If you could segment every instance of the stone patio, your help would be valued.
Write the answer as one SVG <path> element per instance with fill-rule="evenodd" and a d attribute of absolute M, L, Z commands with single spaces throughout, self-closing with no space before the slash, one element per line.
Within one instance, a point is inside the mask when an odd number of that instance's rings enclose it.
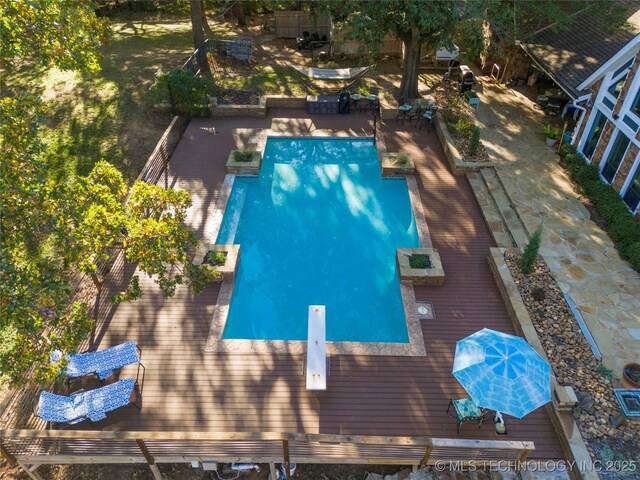
<path fill-rule="evenodd" d="M 542 127 L 552 119 L 536 108 L 525 87 L 514 89 L 492 84 L 488 77 L 481 77 L 483 106 L 478 113 L 478 123 L 482 130 L 481 138 L 495 165 L 495 172 L 520 220 L 528 232 L 532 232 L 544 221 L 541 252 L 562 290 L 573 298 L 602 352 L 604 364 L 620 378 L 624 364 L 637 360 L 640 349 L 640 275 L 619 257 L 611 239 L 593 222 L 565 172 L 558 164 L 559 157 L 545 143 Z M 522 235 L 514 235 L 515 244 L 522 247 Z"/>

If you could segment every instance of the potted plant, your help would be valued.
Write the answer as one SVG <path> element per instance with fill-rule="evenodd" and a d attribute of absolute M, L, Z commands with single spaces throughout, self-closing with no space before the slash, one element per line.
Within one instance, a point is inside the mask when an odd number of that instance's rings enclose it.
<path fill-rule="evenodd" d="M 635 388 L 640 388 L 640 364 L 635 363 L 631 363 L 624 366 L 623 370 L 623 374 L 624 380 Z"/>
<path fill-rule="evenodd" d="M 543 131 L 546 138 L 547 138 L 546 142 L 549 147 L 553 147 L 557 142 L 559 140 L 562 133 L 560 129 L 553 127 L 549 124 L 544 127 Z"/>

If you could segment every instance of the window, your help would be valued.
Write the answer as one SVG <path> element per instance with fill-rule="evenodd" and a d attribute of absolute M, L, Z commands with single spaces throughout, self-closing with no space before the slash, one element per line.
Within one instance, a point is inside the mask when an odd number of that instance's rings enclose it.
<path fill-rule="evenodd" d="M 585 157 L 590 159 L 594 152 L 602 132 L 606 124 L 607 120 L 605 116 L 599 110 L 592 125 L 591 130 L 588 137 L 586 142 L 583 148 L 583 153 Z"/>
<path fill-rule="evenodd" d="M 634 176 L 623 198 L 623 199 L 628 206 L 633 211 L 640 206 L 640 164 L 636 169 Z"/>
<path fill-rule="evenodd" d="M 613 179 L 621 163 L 630 141 L 622 132 L 618 132 L 618 133 L 611 149 L 607 160 L 602 171 L 602 176 L 610 183 Z"/>
<path fill-rule="evenodd" d="M 639 89 L 630 110 L 639 117 L 640 117 L 640 89 Z"/>
<path fill-rule="evenodd" d="M 614 97 L 618 98 L 622 89 L 624 85 L 628 74 L 625 74 L 624 76 L 620 78 L 617 82 L 613 84 L 608 88 L 608 92 L 614 96 Z"/>

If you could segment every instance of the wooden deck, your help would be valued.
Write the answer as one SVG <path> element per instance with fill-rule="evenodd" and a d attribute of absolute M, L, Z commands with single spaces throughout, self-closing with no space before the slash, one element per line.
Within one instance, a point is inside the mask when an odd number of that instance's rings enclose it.
<path fill-rule="evenodd" d="M 430 437 L 534 441 L 536 448 L 531 459 L 563 459 L 561 447 L 545 409 L 541 408 L 521 420 L 507 417 L 508 437 L 497 437 L 490 422 L 480 430 L 473 424 L 465 424 L 457 435 L 455 421 L 445 414 L 449 399 L 466 395 L 451 373 L 456 341 L 486 326 L 513 334 L 513 328 L 485 260 L 493 243 L 466 178 L 452 176 L 434 132 L 416 131 L 411 124 L 401 127 L 392 121 L 382 127 L 389 151 L 408 150 L 417 165 L 417 178 L 433 244 L 440 252 L 447 276 L 444 287 L 415 287 L 416 299 L 433 301 L 437 319 L 422 322 L 427 357 L 334 356 L 326 392 L 306 392 L 301 356 L 285 354 L 205 354 L 202 349 L 207 336 L 219 287 L 214 285 L 195 298 L 181 287 L 173 298 L 165 300 L 149 279 L 140 277 L 144 295 L 139 301 L 112 306 L 108 297 L 122 289 L 123 279 L 133 274 L 132 268 L 116 264 L 97 308 L 98 325 L 90 347 L 103 348 L 128 340 L 136 340 L 142 348 L 145 371 L 142 411 L 129 406 L 113 413 L 97 427 L 109 430 L 166 431 L 268 431 L 376 435 L 426 436 Z M 371 117 L 365 114 L 312 116 L 298 110 L 273 110 L 267 119 L 193 119 L 171 160 L 168 184 L 188 190 L 194 201 L 187 220 L 201 238 L 205 236 L 224 175 L 229 149 L 246 147 L 248 139 L 265 129 L 302 134 L 314 129 L 340 129 L 351 134 L 371 134 Z M 119 373 L 124 378 L 136 373 L 128 367 Z"/>

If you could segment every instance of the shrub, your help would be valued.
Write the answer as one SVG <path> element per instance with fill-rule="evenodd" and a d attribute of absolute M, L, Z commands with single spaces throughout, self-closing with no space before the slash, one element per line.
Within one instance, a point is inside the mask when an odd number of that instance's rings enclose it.
<path fill-rule="evenodd" d="M 598 166 L 587 163 L 582 155 L 576 152 L 572 145 L 561 146 L 560 153 L 564 160 L 570 177 L 578 186 L 582 193 L 591 200 L 602 219 L 606 222 L 608 233 L 614 242 L 622 257 L 628 261 L 634 269 L 640 271 L 640 223 L 635 217 L 631 215 L 626 205 L 612 186 L 603 182 L 600 178 Z"/>
<path fill-rule="evenodd" d="M 610 225 L 608 232 L 614 242 L 624 244 L 631 244 L 640 241 L 640 222 L 634 220 L 626 216 L 622 216 Z"/>
<path fill-rule="evenodd" d="M 208 78 L 195 76 L 192 72 L 178 68 L 167 72 L 159 72 L 156 76 L 156 81 L 150 88 L 150 92 L 155 102 L 159 103 L 164 102 L 169 102 L 175 108 L 182 112 L 187 113 L 194 114 L 203 108 L 208 104 L 208 95 L 214 95 L 214 88 L 212 83 Z"/>
<path fill-rule="evenodd" d="M 454 128 L 458 133 L 462 135 L 467 136 L 471 134 L 474 128 L 474 126 L 470 118 L 465 116 L 459 116 L 456 123 L 455 122 Z"/>
<path fill-rule="evenodd" d="M 542 223 L 533 233 L 530 237 L 521 257 L 519 262 L 521 271 L 526 275 L 530 274 L 533 270 L 538 254 L 540 244 L 542 228 Z"/>
<path fill-rule="evenodd" d="M 250 162 L 253 160 L 254 154 L 255 152 L 251 150 L 236 150 L 232 153 L 233 159 L 234 161 L 239 162 Z"/>
<path fill-rule="evenodd" d="M 574 154 L 574 156 L 577 152 L 575 145 L 569 144 L 564 144 L 560 147 L 559 151 L 559 155 L 563 158 L 564 158 L 569 154 Z"/>
<path fill-rule="evenodd" d="M 553 127 L 549 124 L 548 124 L 544 127 L 543 131 L 546 137 L 550 139 L 559 139 L 562 133 L 560 129 Z"/>
<path fill-rule="evenodd" d="M 479 147 L 480 141 L 480 131 L 479 127 L 475 126 L 473 129 L 470 141 L 469 148 L 469 153 L 471 156 L 475 156 Z"/>
<path fill-rule="evenodd" d="M 217 266 L 224 265 L 227 256 L 227 252 L 221 251 L 208 251 L 205 261 L 210 264 Z"/>
<path fill-rule="evenodd" d="M 620 252 L 622 257 L 629 261 L 633 268 L 640 272 L 640 241 L 637 241 L 631 244 L 624 245 L 620 248 Z"/>
<path fill-rule="evenodd" d="M 414 254 L 409 257 L 409 263 L 411 268 L 419 269 L 430 268 L 431 266 L 431 262 L 429 256 L 425 254 Z"/>
<path fill-rule="evenodd" d="M 404 165 L 408 163 L 409 162 L 409 158 L 407 154 L 405 153 L 398 153 L 398 154 L 392 157 L 392 160 L 395 165 Z"/>

